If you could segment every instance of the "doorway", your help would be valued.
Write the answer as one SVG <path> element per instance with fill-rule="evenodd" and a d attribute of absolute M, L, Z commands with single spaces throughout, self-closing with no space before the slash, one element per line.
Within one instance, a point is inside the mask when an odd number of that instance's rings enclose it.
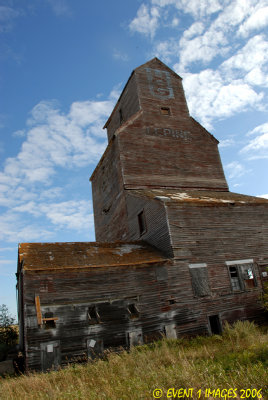
<path fill-rule="evenodd" d="M 220 320 L 219 315 L 211 315 L 213 316 L 209 316 L 209 325 L 211 334 L 216 335 L 216 334 L 218 335 L 222 333 L 222 328 Z"/>

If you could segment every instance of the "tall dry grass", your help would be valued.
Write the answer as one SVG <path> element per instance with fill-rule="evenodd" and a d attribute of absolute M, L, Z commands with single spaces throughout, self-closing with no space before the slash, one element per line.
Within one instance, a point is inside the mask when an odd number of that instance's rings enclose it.
<path fill-rule="evenodd" d="M 190 398 L 201 399 L 207 398 L 205 389 L 237 389 L 237 395 L 241 389 L 261 389 L 262 398 L 268 398 L 268 334 L 262 331 L 253 324 L 248 322 L 238 322 L 232 327 L 227 325 L 222 336 L 198 337 L 193 339 L 163 340 L 155 343 L 134 348 L 129 353 L 125 352 L 118 354 L 109 353 L 106 361 L 101 360 L 83 365 L 77 364 L 61 370 L 44 374 L 38 373 L 20 377 L 1 379 L 0 384 L 0 399 L 84 399 L 95 400 L 107 399 L 111 400 L 130 399 L 153 399 L 153 389 L 160 388 L 163 392 L 162 399 L 167 399 L 168 388 L 194 388 Z"/>

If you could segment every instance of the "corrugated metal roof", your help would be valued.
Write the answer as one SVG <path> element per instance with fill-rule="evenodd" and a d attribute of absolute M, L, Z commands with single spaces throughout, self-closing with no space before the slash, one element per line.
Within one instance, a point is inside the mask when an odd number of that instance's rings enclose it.
<path fill-rule="evenodd" d="M 169 189 L 154 189 L 150 190 L 146 189 L 140 190 L 130 190 L 129 193 L 135 195 L 139 197 L 145 197 L 161 201 L 166 202 L 167 205 L 177 203 L 185 203 L 197 205 L 197 204 L 204 205 L 212 205 L 235 204 L 244 205 L 263 204 L 268 206 L 268 199 L 240 194 L 226 191 L 212 191 L 194 190 L 196 191 L 188 190 L 181 191 Z"/>
<path fill-rule="evenodd" d="M 127 266 L 145 264 L 165 261 L 166 259 L 159 250 L 143 242 L 130 242 L 126 243 L 122 242 L 107 243 L 93 242 L 76 242 L 54 243 L 23 243 L 19 244 L 19 263 L 22 263 L 22 270 L 53 270 L 69 268 L 85 268 L 89 267 L 118 266 Z"/>

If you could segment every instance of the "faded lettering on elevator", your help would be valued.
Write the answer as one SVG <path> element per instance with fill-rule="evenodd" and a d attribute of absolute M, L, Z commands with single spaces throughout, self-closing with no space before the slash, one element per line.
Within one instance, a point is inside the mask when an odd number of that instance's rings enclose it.
<path fill-rule="evenodd" d="M 170 128 L 150 127 L 146 127 L 146 135 L 162 137 L 170 137 L 178 139 L 180 139 L 186 142 L 190 142 L 192 140 L 190 132 L 185 130 L 176 129 Z"/>

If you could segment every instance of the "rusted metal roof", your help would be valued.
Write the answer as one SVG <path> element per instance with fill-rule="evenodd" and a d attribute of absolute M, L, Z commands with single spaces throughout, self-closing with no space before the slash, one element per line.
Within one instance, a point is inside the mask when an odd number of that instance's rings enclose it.
<path fill-rule="evenodd" d="M 128 266 L 164 262 L 166 259 L 159 250 L 141 241 L 127 243 L 121 242 L 108 243 L 92 242 L 76 242 L 54 243 L 19 243 L 19 268 L 26 270 L 51 270 L 94 267 L 101 267 L 108 266 L 112 267 L 121 266 Z"/>
<path fill-rule="evenodd" d="M 145 189 L 141 190 L 131 190 L 130 193 L 135 195 L 139 197 L 144 197 L 157 200 L 164 202 L 168 204 L 181 203 L 186 203 L 196 205 L 222 205 L 226 204 L 249 205 L 263 204 L 268 206 L 268 199 L 240 194 L 226 191 L 207 191 L 203 190 L 187 191 L 189 190 L 182 191 L 167 189 L 153 189 L 151 190 Z"/>

